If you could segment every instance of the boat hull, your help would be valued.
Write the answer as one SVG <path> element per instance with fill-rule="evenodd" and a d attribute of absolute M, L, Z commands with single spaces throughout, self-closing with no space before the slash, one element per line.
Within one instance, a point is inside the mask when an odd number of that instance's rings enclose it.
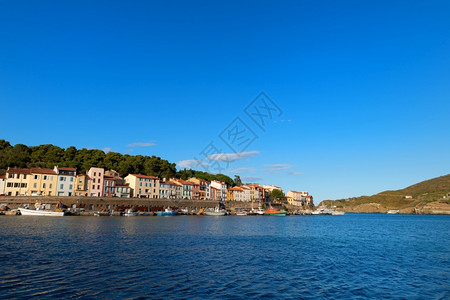
<path fill-rule="evenodd" d="M 58 217 L 60 216 L 64 216 L 64 212 L 49 211 L 41 210 L 34 210 L 22 208 L 19 208 L 21 215 L 28 216 L 54 216 Z"/>
<path fill-rule="evenodd" d="M 285 212 L 279 212 L 277 213 L 265 213 L 265 215 L 272 216 L 285 216 L 288 214 Z"/>
<path fill-rule="evenodd" d="M 173 216 L 178 215 L 178 212 L 157 212 L 157 216 Z"/>
<path fill-rule="evenodd" d="M 225 214 L 225 212 L 216 212 L 208 211 L 204 213 L 208 216 L 224 216 Z"/>

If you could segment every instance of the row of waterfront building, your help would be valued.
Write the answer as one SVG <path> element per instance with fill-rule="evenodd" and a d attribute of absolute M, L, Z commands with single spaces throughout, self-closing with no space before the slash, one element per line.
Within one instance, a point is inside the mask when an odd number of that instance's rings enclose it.
<path fill-rule="evenodd" d="M 84 174 L 78 174 L 74 168 L 56 166 L 52 169 L 38 168 L 8 168 L 6 175 L 0 175 L 0 195 L 15 196 L 75 196 L 137 198 L 166 199 L 181 199 L 256 202 L 269 202 L 271 192 L 275 189 L 282 190 L 282 188 L 271 185 L 262 185 L 255 183 L 232 187 L 228 187 L 226 183 L 219 181 L 209 181 L 193 177 L 187 180 L 172 178 L 168 180 L 152 176 L 137 174 L 130 174 L 123 178 L 115 171 L 96 167 L 92 167 Z M 298 206 L 310 205 L 314 199 L 306 192 L 288 191 L 284 199 L 287 203 Z"/>

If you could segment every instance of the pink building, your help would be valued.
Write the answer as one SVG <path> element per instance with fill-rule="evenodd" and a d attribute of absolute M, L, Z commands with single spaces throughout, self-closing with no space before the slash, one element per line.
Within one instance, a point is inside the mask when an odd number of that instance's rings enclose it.
<path fill-rule="evenodd" d="M 94 197 L 99 197 L 103 194 L 104 182 L 103 184 L 104 176 L 104 170 L 103 168 L 91 167 L 87 173 L 90 178 L 89 187 L 89 196 Z"/>

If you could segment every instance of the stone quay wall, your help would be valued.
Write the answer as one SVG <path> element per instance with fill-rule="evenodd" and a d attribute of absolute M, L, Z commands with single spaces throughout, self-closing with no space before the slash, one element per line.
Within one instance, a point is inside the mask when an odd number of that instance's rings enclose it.
<path fill-rule="evenodd" d="M 53 210 L 59 201 L 65 206 L 69 208 L 80 208 L 86 211 L 95 211 L 110 210 L 119 211 L 131 208 L 141 212 L 159 211 L 165 208 L 170 207 L 174 209 L 186 208 L 190 211 L 217 207 L 218 205 L 229 210 L 234 211 L 237 209 L 245 209 L 258 208 L 258 203 L 243 202 L 237 201 L 223 201 L 201 200 L 171 199 L 130 198 L 104 197 L 78 197 L 74 196 L 70 197 L 46 196 L 6 196 L 0 198 L 0 203 L 5 203 L 11 209 L 15 209 L 26 204 L 33 208 L 36 202 L 43 204 L 50 204 Z M 297 207 L 286 205 L 287 209 L 299 209 Z M 281 208 L 281 205 L 273 204 L 274 208 Z"/>

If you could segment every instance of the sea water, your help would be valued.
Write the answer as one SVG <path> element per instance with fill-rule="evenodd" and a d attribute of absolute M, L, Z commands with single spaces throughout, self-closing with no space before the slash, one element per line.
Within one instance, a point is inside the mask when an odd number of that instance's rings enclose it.
<path fill-rule="evenodd" d="M 290 216 L 286 217 L 252 216 L 200 217 L 193 216 L 159 217 L 54 217 L 0 216 L 0 298 L 36 297 L 41 298 L 261 298 L 296 298 L 361 299 L 369 298 L 414 299 L 450 299 L 450 216 L 385 215 L 381 214 L 347 214 L 343 216 Z"/>

